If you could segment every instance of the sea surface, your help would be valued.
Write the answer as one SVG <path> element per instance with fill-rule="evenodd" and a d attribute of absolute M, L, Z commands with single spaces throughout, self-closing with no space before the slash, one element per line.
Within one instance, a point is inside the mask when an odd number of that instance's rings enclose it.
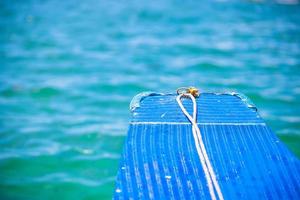
<path fill-rule="evenodd" d="M 132 97 L 143 91 L 175 92 L 178 87 L 194 85 L 202 91 L 211 92 L 235 91 L 246 94 L 257 106 L 262 117 L 288 148 L 300 158 L 300 6 L 298 0 L 263 1 L 229 0 L 214 1 L 210 0 L 153 0 L 149 1 L 137 0 L 104 1 L 100 0 L 74 1 L 44 0 L 15 1 L 1 0 L 0 5 L 0 200 L 73 199 L 111 199 L 114 188 L 114 183 L 130 117 L 129 104 Z"/>

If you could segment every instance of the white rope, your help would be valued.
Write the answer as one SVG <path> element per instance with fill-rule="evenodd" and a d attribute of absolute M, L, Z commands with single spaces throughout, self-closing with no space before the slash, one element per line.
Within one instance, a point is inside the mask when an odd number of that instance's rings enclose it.
<path fill-rule="evenodd" d="M 212 199 L 212 200 L 216 200 L 216 199 L 215 190 L 216 192 L 219 200 L 224 200 L 223 195 L 220 189 L 220 187 L 216 179 L 216 176 L 209 159 L 203 142 L 200 130 L 197 124 L 197 106 L 196 101 L 193 95 L 188 93 L 184 94 L 182 94 L 178 95 L 176 99 L 182 111 L 186 116 L 188 118 L 192 125 L 192 131 L 195 143 L 196 148 L 204 171 L 208 186 L 210 195 Z M 192 100 L 193 104 L 193 116 L 190 115 L 184 107 L 181 100 L 182 97 L 188 97 Z"/>

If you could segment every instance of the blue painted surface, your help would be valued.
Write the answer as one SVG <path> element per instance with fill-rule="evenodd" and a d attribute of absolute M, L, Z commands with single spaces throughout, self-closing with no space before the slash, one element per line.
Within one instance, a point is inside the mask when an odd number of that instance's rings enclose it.
<path fill-rule="evenodd" d="M 284 145 L 267 126 L 254 109 L 247 106 L 246 102 L 237 96 L 226 94 L 220 95 L 204 93 L 197 99 L 198 111 L 198 122 L 207 152 L 215 172 L 225 199 L 300 199 L 300 162 Z M 175 95 L 158 95 L 143 98 L 139 107 L 134 110 L 129 128 L 127 139 L 121 160 L 115 188 L 114 199 L 210 199 L 207 184 L 195 146 L 190 125 L 177 104 Z M 192 105 L 190 100 L 184 99 L 184 105 L 191 113 Z"/>

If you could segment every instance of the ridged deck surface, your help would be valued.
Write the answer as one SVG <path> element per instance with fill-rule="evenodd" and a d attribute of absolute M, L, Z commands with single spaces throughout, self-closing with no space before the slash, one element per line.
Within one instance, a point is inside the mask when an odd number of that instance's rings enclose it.
<path fill-rule="evenodd" d="M 300 199 L 300 162 L 284 145 L 267 126 L 254 109 L 247 106 L 246 102 L 237 96 L 231 95 L 202 94 L 197 100 L 198 108 L 198 122 L 207 152 L 223 194 L 224 199 Z M 146 96 L 141 102 L 139 107 L 134 110 L 121 160 L 114 193 L 114 199 L 211 199 L 204 174 L 195 145 L 190 124 L 180 109 L 175 99 L 175 95 Z M 191 100 L 184 99 L 184 105 L 191 114 L 192 108 Z"/>

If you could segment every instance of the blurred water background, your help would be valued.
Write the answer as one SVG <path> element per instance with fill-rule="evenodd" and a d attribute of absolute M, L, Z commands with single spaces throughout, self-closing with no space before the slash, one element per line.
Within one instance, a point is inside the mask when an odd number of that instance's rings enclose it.
<path fill-rule="evenodd" d="M 300 154 L 300 7 L 297 0 L 281 1 L 213 1 L 209 0 L 195 1 L 168 0 L 160 1 L 104 1 L 100 0 L 76 1 L 41 1 L 37 0 L 21 1 L 11 1 L 1 0 L 0 6 L 0 199 L 111 199 L 114 186 L 114 182 L 130 115 L 128 107 L 131 98 L 136 94 L 143 91 L 175 92 L 177 87 L 193 85 L 198 87 L 203 91 L 237 91 L 248 95 L 257 106 L 260 113 L 275 132 L 299 158 Z"/>

